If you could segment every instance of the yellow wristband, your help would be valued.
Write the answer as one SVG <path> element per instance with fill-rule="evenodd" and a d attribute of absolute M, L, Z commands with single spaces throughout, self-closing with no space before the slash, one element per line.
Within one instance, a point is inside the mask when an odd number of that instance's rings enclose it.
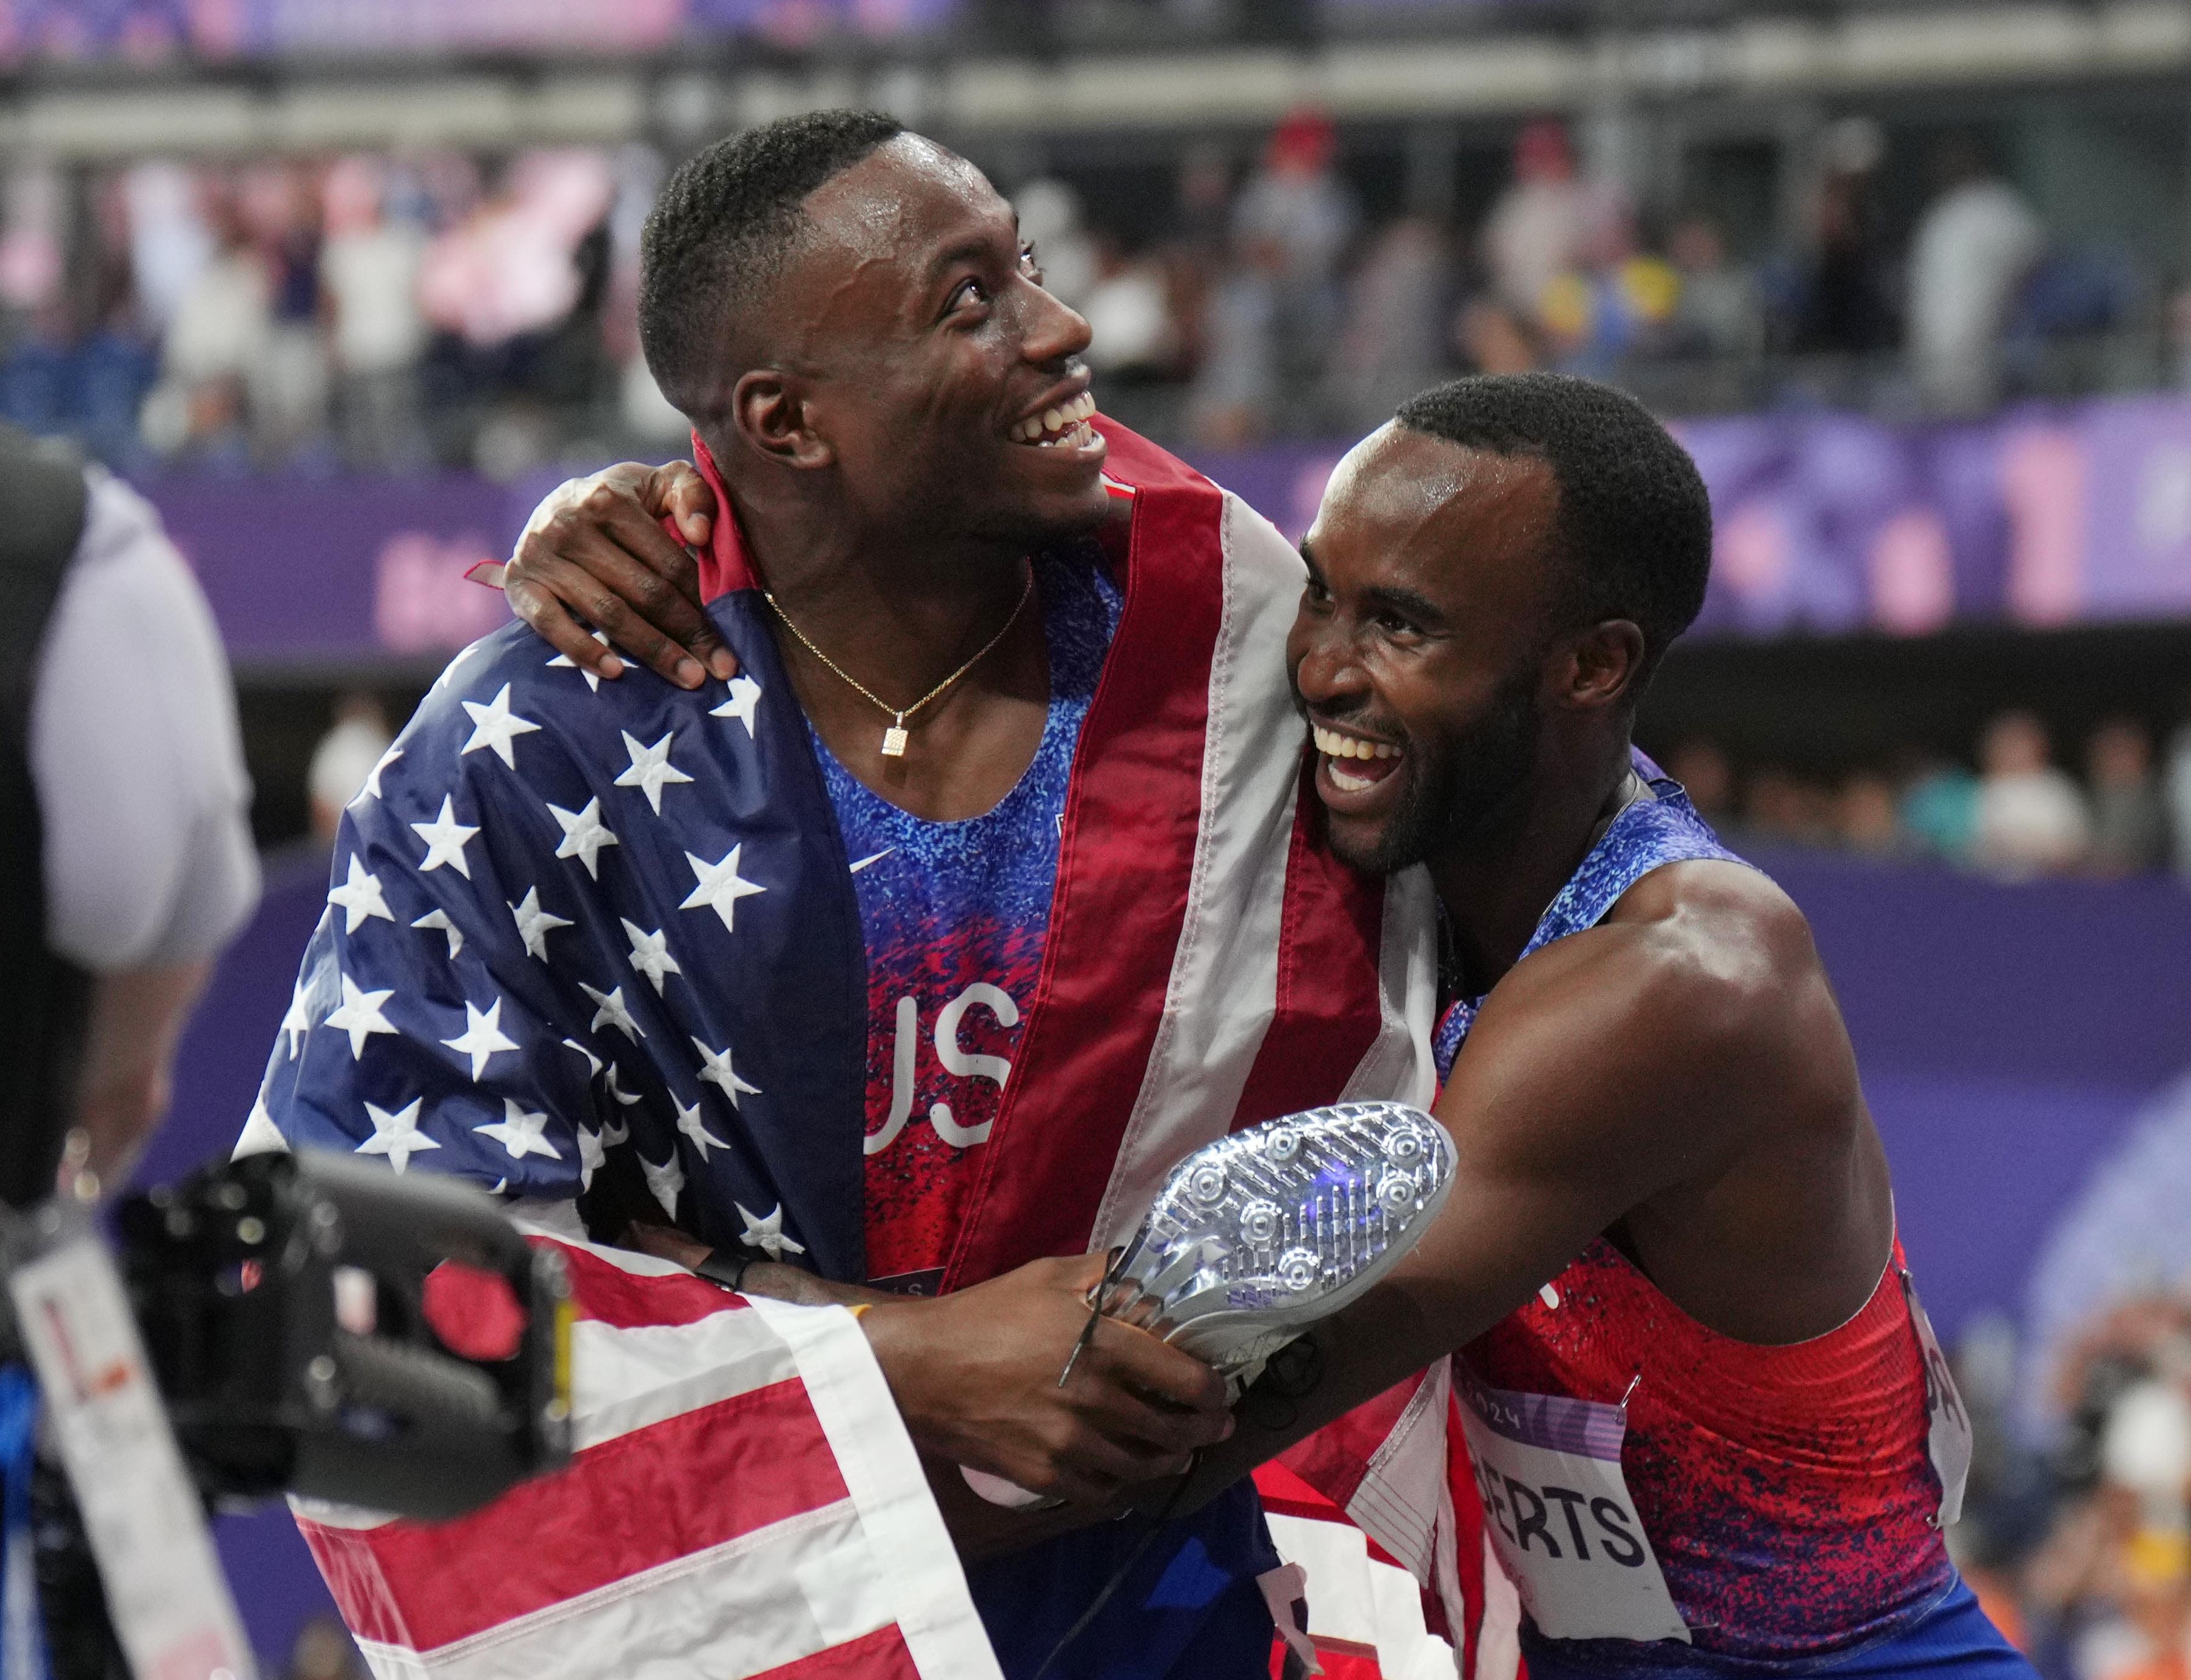
<path fill-rule="evenodd" d="M 857 1320 L 871 1309 L 873 1303 L 860 1303 L 852 1305 L 849 1309 L 852 1316 Z"/>

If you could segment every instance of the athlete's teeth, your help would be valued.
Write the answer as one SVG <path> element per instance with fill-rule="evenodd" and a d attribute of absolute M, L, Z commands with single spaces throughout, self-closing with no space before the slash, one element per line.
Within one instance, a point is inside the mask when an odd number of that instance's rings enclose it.
<path fill-rule="evenodd" d="M 1312 726 L 1313 741 L 1317 751 L 1335 758 L 1387 759 L 1399 757 L 1401 749 L 1389 743 L 1374 742 Z"/>

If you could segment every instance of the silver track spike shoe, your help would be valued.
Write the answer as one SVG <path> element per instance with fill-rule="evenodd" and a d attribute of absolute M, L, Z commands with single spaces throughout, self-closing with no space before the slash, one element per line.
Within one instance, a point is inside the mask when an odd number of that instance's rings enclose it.
<path fill-rule="evenodd" d="M 1102 1303 L 1106 1314 L 1149 1326 L 1227 1376 L 1237 1389 L 1246 1387 L 1272 1354 L 1354 1299 L 1389 1273 L 1431 1223 L 1451 1188 L 1456 1157 L 1450 1137 L 1431 1115 L 1396 1103 L 1370 1102 L 1327 1107 L 1283 1117 L 1209 1143 L 1176 1164 L 1107 1281 Z"/>

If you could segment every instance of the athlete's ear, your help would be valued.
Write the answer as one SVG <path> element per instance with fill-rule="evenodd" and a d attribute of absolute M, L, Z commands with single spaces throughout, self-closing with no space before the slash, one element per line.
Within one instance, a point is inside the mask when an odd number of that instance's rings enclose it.
<path fill-rule="evenodd" d="M 835 460 L 834 447 L 813 429 L 803 382 L 795 374 L 763 366 L 745 372 L 734 387 L 731 405 L 731 419 L 737 433 L 748 446 L 790 468 L 811 468 L 829 465 Z"/>
<path fill-rule="evenodd" d="M 1645 639 L 1640 627 L 1627 620 L 1613 620 L 1599 623 L 1581 633 L 1574 643 L 1563 698 L 1578 707 L 1598 707 L 1614 704 L 1630 695 L 1642 673 L 1645 653 Z"/>

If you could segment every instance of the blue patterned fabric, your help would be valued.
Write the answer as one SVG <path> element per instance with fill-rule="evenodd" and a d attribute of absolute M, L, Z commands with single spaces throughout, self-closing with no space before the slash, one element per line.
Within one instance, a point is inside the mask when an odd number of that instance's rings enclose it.
<path fill-rule="evenodd" d="M 1653 797 L 1636 799 L 1618 814 L 1544 914 L 1519 960 L 1525 959 L 1554 940 L 1595 926 L 1630 888 L 1652 871 L 1671 863 L 1696 860 L 1744 861 L 1721 843 L 1679 786 L 1640 750 L 1631 749 L 1632 763 Z M 1454 1062 L 1484 999 L 1481 996 L 1454 1002 L 1441 1018 L 1433 1038 L 1433 1054 L 1440 1081 L 1449 1080 Z"/>

